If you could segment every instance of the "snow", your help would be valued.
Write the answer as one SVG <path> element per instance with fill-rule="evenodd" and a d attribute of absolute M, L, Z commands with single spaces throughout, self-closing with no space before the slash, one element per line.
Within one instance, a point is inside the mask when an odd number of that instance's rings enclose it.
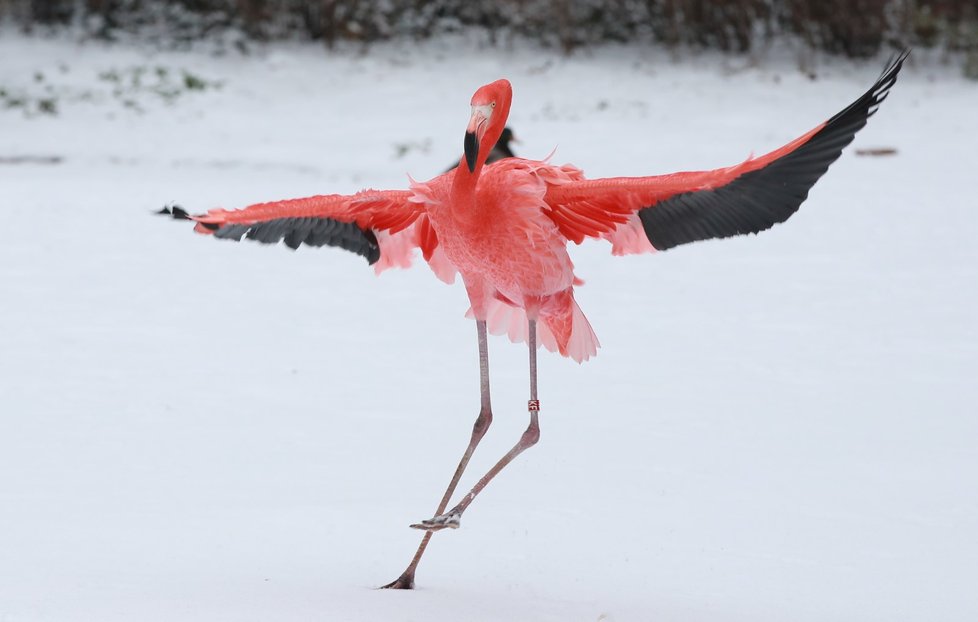
<path fill-rule="evenodd" d="M 975 620 L 978 571 L 978 375 L 978 220 L 969 186 L 977 166 L 978 88 L 919 52 L 853 147 L 895 147 L 895 157 L 859 157 L 849 148 L 790 222 L 760 236 L 690 245 L 653 256 L 611 257 L 607 245 L 592 242 L 572 249 L 584 285 L 577 296 L 604 346 L 585 366 L 543 352 L 540 359 L 541 442 L 514 462 L 467 511 L 458 530 L 435 534 L 412 593 L 373 590 L 400 574 L 420 539 L 407 525 L 430 516 L 465 444 L 479 405 L 476 339 L 461 286 L 445 287 L 421 264 L 376 278 L 361 257 L 337 251 L 220 243 L 149 213 L 170 200 L 196 210 L 366 187 L 406 187 L 406 174 L 425 180 L 458 158 L 472 90 L 504 74 L 515 86 L 513 125 L 522 155 L 573 162 L 593 176 L 649 174 L 729 165 L 783 144 L 836 112 L 868 88 L 884 63 L 824 62 L 816 81 L 799 74 L 790 58 L 745 62 L 622 46 L 566 57 L 530 48 L 496 49 L 452 41 L 323 52 L 318 46 L 278 45 L 241 56 L 29 39 L 5 31 L 0 38 L 0 88 L 34 94 L 50 83 L 59 100 L 58 116 L 0 110 L 0 156 L 60 156 L 61 162 L 0 165 L 0 620 L 751 620 Z M 465 489 L 516 441 L 526 424 L 526 349 L 495 337 L 490 343 L 495 421 L 462 483 Z M 145 88 L 117 95 L 98 73 L 161 66 L 172 76 L 185 70 L 221 86 L 181 95 L 169 103 Z"/>

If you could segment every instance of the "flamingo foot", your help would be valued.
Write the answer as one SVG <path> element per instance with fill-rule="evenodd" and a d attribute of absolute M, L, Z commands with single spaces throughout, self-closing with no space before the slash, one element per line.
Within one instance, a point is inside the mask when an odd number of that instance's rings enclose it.
<path fill-rule="evenodd" d="M 407 590 L 414 589 L 415 585 L 413 571 L 410 575 L 407 573 L 403 574 L 394 581 L 388 584 L 382 586 L 378 589 L 402 589 Z"/>
<path fill-rule="evenodd" d="M 438 531 L 446 528 L 457 529 L 460 525 L 461 512 L 457 510 L 452 510 L 447 513 L 436 516 L 411 525 L 410 527 L 416 529 L 430 531 Z"/>

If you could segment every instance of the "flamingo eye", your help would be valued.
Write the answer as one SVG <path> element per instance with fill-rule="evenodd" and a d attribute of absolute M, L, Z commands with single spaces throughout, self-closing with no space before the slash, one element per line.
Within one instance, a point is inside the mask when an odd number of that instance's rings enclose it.
<path fill-rule="evenodd" d="M 495 108 L 496 104 L 496 102 L 494 101 L 492 102 L 491 102 L 490 106 L 493 108 Z"/>

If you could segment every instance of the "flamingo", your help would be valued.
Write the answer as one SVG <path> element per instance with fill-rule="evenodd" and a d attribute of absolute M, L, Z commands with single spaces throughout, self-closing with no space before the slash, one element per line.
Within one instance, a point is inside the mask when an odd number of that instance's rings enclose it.
<path fill-rule="evenodd" d="M 474 93 L 459 166 L 426 182 L 412 181 L 405 190 L 364 190 L 351 195 L 334 194 L 256 204 L 237 210 L 214 209 L 196 216 L 175 205 L 162 210 L 175 218 L 195 221 L 195 231 L 222 239 L 252 239 L 266 244 L 284 241 L 287 246 L 335 246 L 365 257 L 378 273 L 393 266 L 407 267 L 416 247 L 438 278 L 450 284 L 460 275 L 470 302 L 468 314 L 476 323 L 480 372 L 480 409 L 464 452 L 433 517 L 411 525 L 426 532 L 407 569 L 386 588 L 413 589 L 418 565 L 434 531 L 459 527 L 463 513 L 489 482 L 521 453 L 538 442 L 540 404 L 537 393 L 537 354 L 538 344 L 581 363 L 597 353 L 599 341 L 573 296 L 579 284 L 567 249 L 569 241 L 578 244 L 589 238 L 607 240 L 614 255 L 662 251 L 695 241 L 757 233 L 787 220 L 807 197 L 808 192 L 887 96 L 909 52 L 905 51 L 890 61 L 872 87 L 839 113 L 777 150 L 726 168 L 655 176 L 588 179 L 574 166 L 511 157 L 486 166 L 490 151 L 503 133 L 512 102 L 512 85 L 504 78 L 481 87 Z M 516 443 L 451 509 L 445 510 L 472 455 L 492 422 L 487 333 L 506 334 L 515 342 L 527 342 L 529 357 L 529 425 Z"/>

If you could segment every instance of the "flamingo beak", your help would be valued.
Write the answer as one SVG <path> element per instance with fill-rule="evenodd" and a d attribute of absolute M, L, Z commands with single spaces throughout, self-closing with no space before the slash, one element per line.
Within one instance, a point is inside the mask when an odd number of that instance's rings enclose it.
<path fill-rule="evenodd" d="M 479 141 L 474 132 L 466 131 L 464 139 L 464 152 L 466 163 L 470 173 L 474 173 L 480 145 L 479 146 Z"/>
<path fill-rule="evenodd" d="M 481 106 L 472 105 L 472 113 L 466 131 L 463 145 L 466 164 L 470 172 L 474 173 L 480 149 L 480 145 L 481 139 L 484 135 L 490 117 L 492 113 L 492 107 L 487 105 Z"/>

